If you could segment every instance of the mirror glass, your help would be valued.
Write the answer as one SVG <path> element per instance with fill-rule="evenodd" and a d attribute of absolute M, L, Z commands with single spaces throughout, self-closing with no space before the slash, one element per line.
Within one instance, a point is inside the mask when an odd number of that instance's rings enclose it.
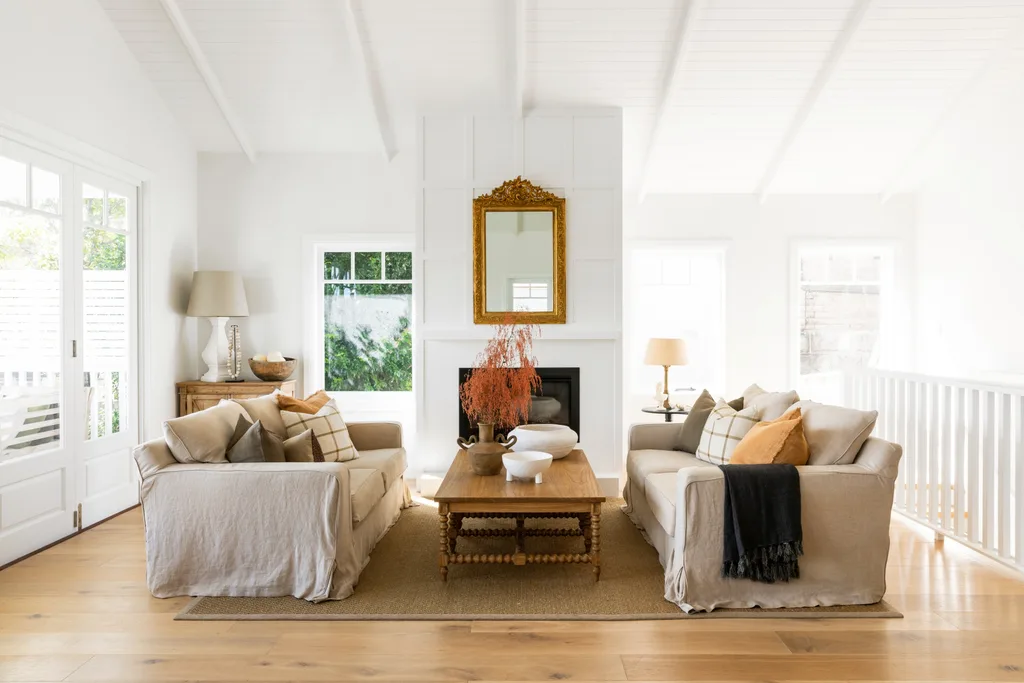
<path fill-rule="evenodd" d="M 485 211 L 485 236 L 486 312 L 553 312 L 554 240 L 554 211 Z"/>

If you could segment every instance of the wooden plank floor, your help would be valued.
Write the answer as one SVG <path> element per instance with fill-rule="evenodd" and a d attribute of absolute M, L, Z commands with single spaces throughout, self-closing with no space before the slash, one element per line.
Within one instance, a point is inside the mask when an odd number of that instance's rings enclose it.
<path fill-rule="evenodd" d="M 0 572 L 0 681 L 612 681 L 866 681 L 1024 681 L 1024 578 L 950 542 L 937 546 L 926 534 L 899 521 L 893 523 L 887 599 L 907 616 L 901 620 L 699 620 L 668 622 L 178 622 L 171 620 L 188 599 L 151 599 L 146 589 L 141 515 L 137 509 Z"/>

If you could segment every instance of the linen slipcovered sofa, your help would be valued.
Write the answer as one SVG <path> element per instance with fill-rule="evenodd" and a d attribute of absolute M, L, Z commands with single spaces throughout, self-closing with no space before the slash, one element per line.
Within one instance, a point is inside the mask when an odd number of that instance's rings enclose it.
<path fill-rule="evenodd" d="M 359 457 L 343 462 L 178 463 L 163 438 L 140 444 L 133 453 L 141 475 L 141 500 L 145 526 L 148 586 L 153 596 L 292 596 L 314 602 L 351 596 L 373 549 L 411 501 L 403 476 L 407 463 L 400 424 L 387 422 L 350 423 L 347 430 Z"/>
<path fill-rule="evenodd" d="M 724 498 L 723 474 L 719 468 L 699 459 L 692 453 L 675 450 L 680 423 L 634 424 L 629 433 L 624 510 L 657 550 L 665 572 L 665 598 L 687 611 L 710 611 L 716 608 L 769 608 L 872 604 L 881 600 L 885 592 L 885 573 L 889 547 L 889 524 L 901 447 L 879 438 L 867 438 L 849 464 L 799 466 L 804 554 L 799 561 L 801 578 L 785 583 L 766 584 L 747 580 L 722 578 Z"/>

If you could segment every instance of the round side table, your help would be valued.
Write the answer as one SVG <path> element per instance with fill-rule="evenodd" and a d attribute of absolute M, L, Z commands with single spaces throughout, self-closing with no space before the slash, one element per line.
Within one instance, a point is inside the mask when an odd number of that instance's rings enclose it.
<path fill-rule="evenodd" d="M 688 415 L 688 410 L 677 408 L 668 409 L 651 407 L 642 407 L 642 412 L 650 414 L 657 414 L 664 415 L 665 419 L 665 422 L 673 422 L 672 415 Z"/>

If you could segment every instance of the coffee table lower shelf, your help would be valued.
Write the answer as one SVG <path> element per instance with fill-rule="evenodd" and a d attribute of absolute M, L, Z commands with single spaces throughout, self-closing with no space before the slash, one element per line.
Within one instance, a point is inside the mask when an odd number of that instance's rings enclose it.
<path fill-rule="evenodd" d="M 600 526 L 601 504 L 574 504 L 572 511 L 520 511 L 512 512 L 488 510 L 474 510 L 467 504 L 440 503 L 438 508 L 440 524 L 440 542 L 439 565 L 442 580 L 447 580 L 449 564 L 511 564 L 515 565 L 564 563 L 569 564 L 592 564 L 595 580 L 600 580 Z M 515 539 L 515 551 L 510 553 L 481 553 L 465 554 L 455 552 L 458 536 L 469 537 L 509 537 Z M 582 537 L 584 542 L 584 553 L 527 553 L 525 547 L 526 537 L 557 537 Z M 548 519 L 553 518 L 578 519 L 579 527 L 575 529 L 546 529 L 528 528 L 524 525 L 527 519 Z M 463 521 L 468 518 L 487 519 L 515 519 L 516 528 L 463 528 Z"/>

